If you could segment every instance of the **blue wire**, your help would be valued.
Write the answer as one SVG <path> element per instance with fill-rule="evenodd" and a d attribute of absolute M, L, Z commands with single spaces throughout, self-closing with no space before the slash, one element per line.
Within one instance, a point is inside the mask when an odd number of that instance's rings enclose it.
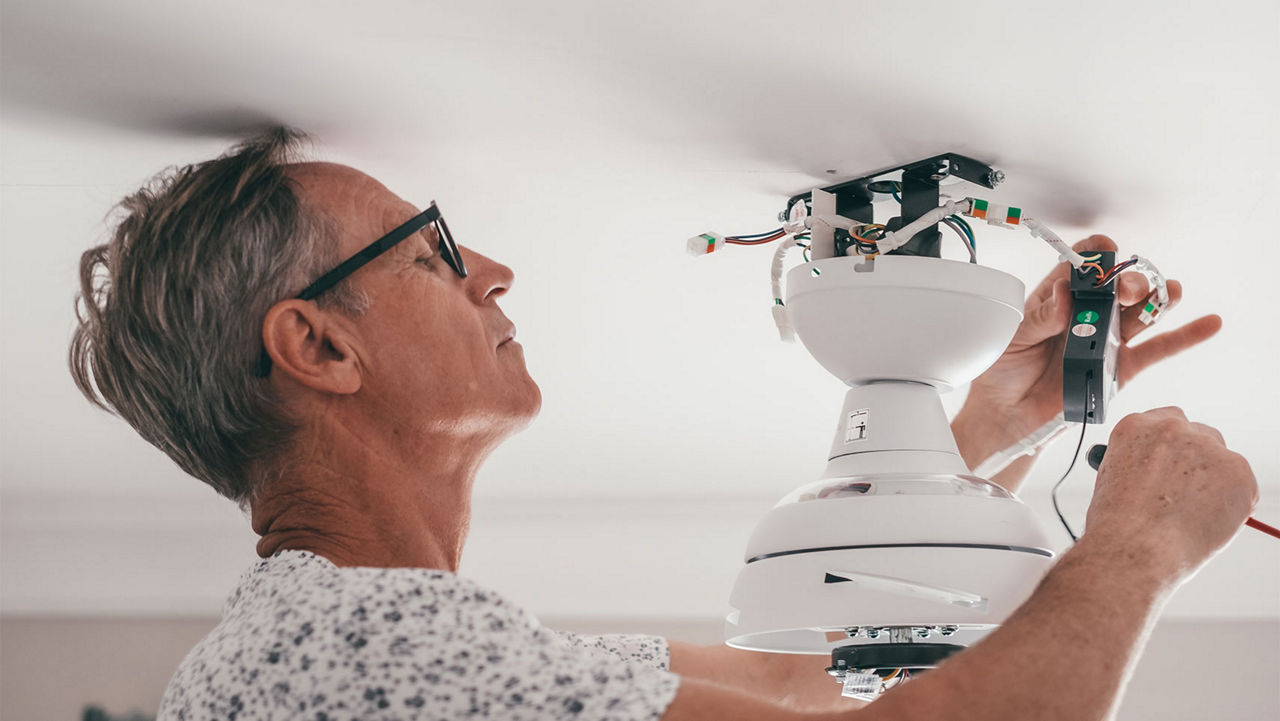
<path fill-rule="evenodd" d="M 760 238 L 774 235 L 782 231 L 782 227 L 771 231 L 763 233 L 729 236 L 734 239 L 744 239 L 742 240 Z"/>
<path fill-rule="evenodd" d="M 965 233 L 968 238 L 970 245 L 976 249 L 976 240 L 971 227 L 963 218 L 957 215 L 953 215 L 948 217 L 957 223 Z"/>

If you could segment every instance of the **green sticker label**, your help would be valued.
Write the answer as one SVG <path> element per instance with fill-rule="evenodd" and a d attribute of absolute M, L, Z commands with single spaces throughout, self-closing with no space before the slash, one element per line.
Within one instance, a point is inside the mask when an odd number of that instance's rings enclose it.
<path fill-rule="evenodd" d="M 1085 310 L 1076 315 L 1076 319 L 1078 322 L 1091 324 L 1096 322 L 1099 318 L 1099 314 L 1090 310 Z"/>

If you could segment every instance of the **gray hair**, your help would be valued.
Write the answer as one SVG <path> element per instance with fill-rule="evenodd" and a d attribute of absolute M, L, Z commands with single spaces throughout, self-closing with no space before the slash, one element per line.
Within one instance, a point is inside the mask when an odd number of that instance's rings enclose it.
<path fill-rule="evenodd" d="M 215 160 L 163 171 L 115 208 L 122 217 L 108 242 L 84 252 L 80 265 L 81 292 L 75 300 L 78 323 L 70 346 L 70 369 L 78 388 L 91 402 L 122 417 L 146 440 L 167 454 L 179 467 L 245 508 L 267 476 L 267 466 L 284 453 L 301 424 L 288 414 L 267 380 L 254 376 L 253 368 L 263 349 L 261 328 L 269 307 L 291 296 L 339 261 L 338 234 L 332 222 L 301 203 L 283 167 L 293 161 L 305 136 L 290 128 L 277 128 L 246 141 Z M 368 299 L 344 280 L 316 301 L 353 316 L 364 312 Z"/>

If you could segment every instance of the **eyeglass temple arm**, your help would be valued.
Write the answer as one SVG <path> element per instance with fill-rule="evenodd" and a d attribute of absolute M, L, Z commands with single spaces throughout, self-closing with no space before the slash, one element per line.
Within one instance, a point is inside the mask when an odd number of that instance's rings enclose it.
<path fill-rule="evenodd" d="M 370 244 L 315 281 L 297 296 L 300 300 L 310 300 L 327 290 L 395 245 L 409 237 L 440 217 L 439 209 L 433 204 L 429 208 L 396 228 L 386 235 Z"/>

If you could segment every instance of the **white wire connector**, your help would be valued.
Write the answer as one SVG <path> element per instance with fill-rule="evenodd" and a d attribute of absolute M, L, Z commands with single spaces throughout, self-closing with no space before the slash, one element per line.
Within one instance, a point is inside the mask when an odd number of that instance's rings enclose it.
<path fill-rule="evenodd" d="M 1021 224 L 1028 229 L 1032 236 L 1044 240 L 1059 253 L 1059 261 L 1070 263 L 1073 268 L 1079 269 L 1087 260 L 1073 249 L 1055 233 L 1041 222 L 1033 218 L 1024 217 Z"/>
<path fill-rule="evenodd" d="M 851 670 L 846 674 L 842 686 L 842 696 L 865 701 L 872 701 L 883 691 L 883 682 L 880 676 L 874 673 L 866 673 Z"/>
<path fill-rule="evenodd" d="M 785 306 L 779 302 L 776 302 L 772 308 L 772 315 L 781 340 L 788 343 L 794 342 L 795 338 L 794 328 L 790 323 Z"/>
<path fill-rule="evenodd" d="M 795 336 L 794 329 L 789 320 L 783 299 L 782 280 L 785 258 L 789 250 L 796 247 L 802 247 L 804 243 L 792 236 L 782 240 L 775 251 L 771 265 L 771 289 L 773 296 L 772 315 L 782 341 L 787 342 L 794 342 Z"/>
<path fill-rule="evenodd" d="M 808 226 L 808 209 L 805 201 L 799 201 L 792 205 L 788 213 L 787 218 L 782 227 L 785 232 L 789 234 L 798 234 L 803 232 Z"/>
<path fill-rule="evenodd" d="M 688 239 L 687 252 L 691 255 L 698 256 L 708 254 L 720 249 L 725 245 L 725 237 L 716 233 L 704 233 Z"/>
<path fill-rule="evenodd" d="M 1149 325 L 1157 321 L 1162 313 L 1169 304 L 1170 300 L 1165 277 L 1149 260 L 1140 256 L 1135 255 L 1130 258 L 1137 261 L 1132 267 L 1132 270 L 1142 273 L 1154 289 L 1146 300 L 1142 310 L 1139 315 L 1139 320 L 1145 325 Z"/>
<path fill-rule="evenodd" d="M 1021 223 L 1022 209 L 1014 207 L 992 204 L 987 201 L 975 198 L 971 200 L 969 216 L 978 219 L 986 220 L 988 224 L 1006 228 L 1017 228 Z"/>
<path fill-rule="evenodd" d="M 1026 437 L 987 458 L 972 471 L 974 475 L 988 480 L 1001 472 L 1022 456 L 1033 455 L 1069 427 L 1061 412 L 1057 416 Z"/>

